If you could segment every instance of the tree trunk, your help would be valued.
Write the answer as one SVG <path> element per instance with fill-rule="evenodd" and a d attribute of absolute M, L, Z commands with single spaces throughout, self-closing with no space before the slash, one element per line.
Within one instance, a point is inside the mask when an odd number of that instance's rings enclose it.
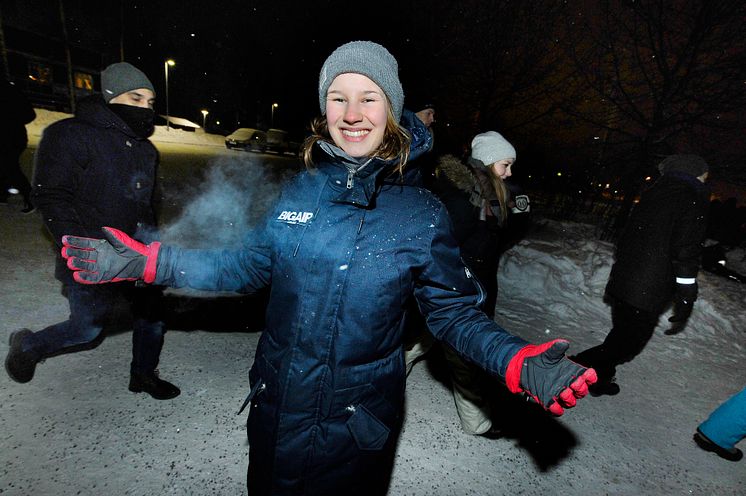
<path fill-rule="evenodd" d="M 66 20 L 64 12 L 63 0 L 58 0 L 59 10 L 64 44 L 66 59 L 68 82 L 68 90 L 71 113 L 75 113 L 76 102 L 75 101 L 75 93 L 72 66 L 71 55 L 66 24 Z"/>

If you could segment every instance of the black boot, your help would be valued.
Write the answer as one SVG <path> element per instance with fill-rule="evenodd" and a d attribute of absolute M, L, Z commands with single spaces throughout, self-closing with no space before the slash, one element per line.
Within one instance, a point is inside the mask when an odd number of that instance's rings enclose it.
<path fill-rule="evenodd" d="M 144 373 L 132 372 L 129 385 L 129 390 L 136 393 L 145 392 L 149 394 L 155 399 L 162 400 L 171 399 L 177 397 L 180 393 L 180 389 L 172 384 L 159 378 L 157 371 L 149 373 Z"/>
<path fill-rule="evenodd" d="M 11 333 L 9 340 L 9 350 L 5 362 L 5 368 L 7 373 L 11 379 L 19 383 L 26 383 L 32 380 L 35 370 L 36 365 L 39 360 L 36 354 L 29 351 L 26 352 L 22 351 L 22 341 L 27 336 L 33 334 L 29 329 L 23 329 Z"/>
<path fill-rule="evenodd" d="M 744 457 L 742 451 L 737 448 L 726 449 L 713 442 L 698 429 L 692 438 L 700 448 L 706 451 L 715 453 L 720 457 L 726 460 L 735 462 L 740 460 Z"/>

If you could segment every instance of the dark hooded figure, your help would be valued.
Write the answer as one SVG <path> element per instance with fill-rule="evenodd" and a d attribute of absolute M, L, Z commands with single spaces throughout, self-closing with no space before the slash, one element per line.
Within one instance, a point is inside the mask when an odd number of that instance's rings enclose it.
<path fill-rule="evenodd" d="M 94 95 L 80 102 L 75 117 L 57 122 L 45 130 L 36 155 L 33 197 L 56 244 L 61 248 L 63 235 L 72 233 L 85 237 L 100 237 L 102 226 L 110 226 L 150 242 L 154 241 L 156 220 L 153 206 L 158 158 L 157 151 L 148 138 L 153 132 L 155 95 L 153 85 L 144 73 L 126 62 L 109 65 L 101 74 L 102 95 Z M 131 282 L 113 286 L 87 285 L 76 283 L 57 249 L 57 276 L 70 303 L 70 319 L 36 332 L 25 329 L 11 333 L 9 352 L 5 363 L 8 374 L 15 381 L 23 383 L 32 380 L 37 362 L 50 356 L 75 350 L 94 341 L 101 333 L 118 300 L 126 299 L 134 316 L 132 357 L 129 387 L 132 392 L 145 392 L 157 399 L 170 399 L 181 393 L 177 387 L 159 378 L 156 371 L 163 342 L 164 326 L 157 314 L 160 290 L 156 288 L 138 288 Z"/>
<path fill-rule="evenodd" d="M 10 191 L 14 190 L 22 195 L 24 202 L 23 213 L 32 213 L 35 209 L 31 200 L 31 186 L 28 180 L 21 170 L 19 160 L 22 153 L 27 147 L 28 139 L 25 125 L 33 121 L 36 116 L 34 109 L 21 91 L 6 80 L 1 80 L 0 85 L 0 106 L 3 112 L 3 117 L 0 121 L 0 202 L 5 202 Z"/>
<path fill-rule="evenodd" d="M 574 357 L 579 363 L 595 368 L 599 377 L 598 383 L 591 387 L 591 395 L 617 394 L 620 388 L 614 381 L 617 366 L 631 360 L 639 354 L 651 337 L 660 316 L 669 304 L 673 304 L 673 333 L 681 331 L 690 315 L 698 292 L 696 279 L 699 269 L 702 246 L 706 233 L 709 192 L 705 184 L 710 169 L 702 157 L 694 155 L 671 155 L 660 163 L 659 170 L 662 175 L 651 188 L 644 192 L 631 214 L 616 248 L 615 259 L 606 288 L 606 296 L 611 306 L 613 327 L 602 344 L 587 350 Z"/>

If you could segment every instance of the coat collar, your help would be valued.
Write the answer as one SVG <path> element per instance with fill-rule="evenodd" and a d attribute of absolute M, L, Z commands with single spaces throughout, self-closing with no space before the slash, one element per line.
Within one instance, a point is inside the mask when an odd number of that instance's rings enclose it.
<path fill-rule="evenodd" d="M 141 141 L 147 139 L 136 135 L 122 119 L 109 109 L 101 95 L 92 95 L 79 101 L 75 114 L 76 118 L 98 127 L 109 128 L 114 128 L 131 138 Z"/>
<path fill-rule="evenodd" d="M 320 141 L 316 144 L 318 152 L 326 155 L 326 160 L 319 160 L 319 169 L 329 175 L 332 188 L 340 193 L 333 201 L 340 203 L 346 203 L 366 208 L 373 208 L 379 185 L 393 173 L 397 164 L 395 160 L 386 161 L 381 159 L 368 157 L 356 158 L 350 156 L 340 148 L 328 141 Z M 412 112 L 404 110 L 401 125 L 409 131 L 411 137 L 410 152 L 410 162 L 428 151 L 432 148 L 432 135 L 420 120 Z"/>
<path fill-rule="evenodd" d="M 326 160 L 319 160 L 318 169 L 328 175 L 331 188 L 339 194 L 332 200 L 337 203 L 346 203 L 365 208 L 373 207 L 377 189 L 377 179 L 382 172 L 393 167 L 395 161 L 384 161 L 380 159 L 366 157 L 358 159 L 350 156 L 340 148 L 333 144 L 325 141 L 320 141 L 316 144 L 318 152 L 326 155 Z"/>

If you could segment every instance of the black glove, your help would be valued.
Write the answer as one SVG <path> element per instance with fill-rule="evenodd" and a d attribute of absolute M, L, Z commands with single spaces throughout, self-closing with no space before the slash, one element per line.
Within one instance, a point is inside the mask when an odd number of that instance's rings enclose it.
<path fill-rule="evenodd" d="M 545 409 L 558 416 L 564 413 L 563 406 L 569 408 L 575 406 L 577 399 L 588 395 L 588 386 L 594 384 L 597 380 L 597 375 L 594 369 L 584 367 L 568 359 L 565 354 L 570 345 L 567 341 L 558 339 L 539 345 L 528 345 L 520 349 L 516 355 L 510 360 L 506 373 L 506 384 L 509 390 L 514 393 L 525 392 Z"/>
<path fill-rule="evenodd" d="M 692 313 L 694 302 L 697 298 L 698 294 L 698 286 L 696 281 L 692 284 L 685 284 L 677 283 L 673 301 L 673 315 L 667 320 L 672 323 L 681 323 L 686 321 Z"/>
<path fill-rule="evenodd" d="M 106 239 L 98 239 L 70 236 L 62 236 L 63 247 L 61 253 L 67 261 L 67 266 L 74 271 L 73 277 L 78 282 L 84 284 L 95 284 L 124 281 L 141 280 L 151 284 L 155 279 L 157 257 L 160 246 L 160 242 L 154 242 L 149 245 L 145 245 L 131 238 L 121 231 L 108 227 L 103 227 L 103 232 Z"/>

